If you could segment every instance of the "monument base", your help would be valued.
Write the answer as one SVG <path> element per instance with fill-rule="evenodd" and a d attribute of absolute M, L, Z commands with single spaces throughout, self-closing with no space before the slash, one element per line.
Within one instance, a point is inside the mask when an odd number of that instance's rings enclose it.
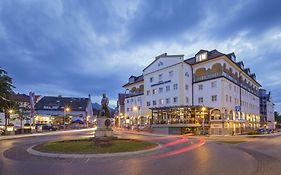
<path fill-rule="evenodd" d="M 107 138 L 105 137 L 112 138 L 113 136 L 113 131 L 111 127 L 111 122 L 109 118 L 104 117 L 100 117 L 98 118 L 97 119 L 97 128 L 94 135 L 95 135 L 95 138 Z"/>
<path fill-rule="evenodd" d="M 113 137 L 113 130 L 111 129 L 112 130 L 107 129 L 103 130 L 104 129 L 97 129 L 95 132 L 95 136 L 96 138 L 105 137 Z"/>

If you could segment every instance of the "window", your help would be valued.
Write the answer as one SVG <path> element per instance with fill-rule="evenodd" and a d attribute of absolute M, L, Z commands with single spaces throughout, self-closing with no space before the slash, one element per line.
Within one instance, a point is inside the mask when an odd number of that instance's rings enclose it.
<path fill-rule="evenodd" d="M 188 97 L 186 97 L 186 103 L 190 102 L 189 101 Z"/>
<path fill-rule="evenodd" d="M 164 104 L 164 100 L 163 99 L 159 99 L 159 105 L 163 105 Z"/>
<path fill-rule="evenodd" d="M 166 98 L 166 104 L 170 104 L 170 98 Z"/>
<path fill-rule="evenodd" d="M 147 90 L 147 95 L 151 94 L 150 93 L 150 90 Z"/>
<path fill-rule="evenodd" d="M 153 101 L 153 106 L 157 105 L 156 104 L 156 101 L 154 99 Z"/>
<path fill-rule="evenodd" d="M 217 95 L 214 95 L 210 98 L 212 98 L 212 102 L 217 101 Z"/>
<path fill-rule="evenodd" d="M 150 77 L 150 83 L 154 82 L 153 81 L 153 77 Z"/>
<path fill-rule="evenodd" d="M 130 110 L 130 108 L 127 108 L 127 112 L 131 111 Z"/>
<path fill-rule="evenodd" d="M 166 91 L 170 91 L 170 86 L 166 86 Z"/>
<path fill-rule="evenodd" d="M 162 66 L 163 64 L 164 63 L 160 61 L 158 64 L 158 66 Z"/>
<path fill-rule="evenodd" d="M 232 97 L 230 95 L 229 98 L 230 104 L 232 101 Z"/>
<path fill-rule="evenodd" d="M 188 90 L 188 86 L 189 85 L 185 84 L 185 90 Z"/>
<path fill-rule="evenodd" d="M 160 82 L 162 79 L 162 74 L 160 74 L 158 76 Z"/>
<path fill-rule="evenodd" d="M 170 71 L 169 73 L 169 77 L 173 77 L 173 71 Z"/>
<path fill-rule="evenodd" d="M 203 102 L 203 97 L 199 97 L 198 99 L 198 103 L 203 103 L 204 101 Z"/>
<path fill-rule="evenodd" d="M 127 103 L 129 103 L 129 99 L 127 99 Z"/>
<path fill-rule="evenodd" d="M 151 105 L 149 100 L 148 102 L 147 100 L 147 106 L 150 106 Z"/>
<path fill-rule="evenodd" d="M 217 82 L 216 81 L 212 81 L 214 82 L 211 82 L 211 87 L 214 88 L 217 86 Z"/>
<path fill-rule="evenodd" d="M 176 90 L 178 89 L 178 84 L 173 84 L 173 89 Z"/>
<path fill-rule="evenodd" d="M 178 97 L 174 97 L 173 99 L 175 104 L 176 103 L 178 102 Z"/>
<path fill-rule="evenodd" d="M 198 90 L 203 90 L 203 85 L 201 84 L 199 85 L 198 86 Z"/>
<path fill-rule="evenodd" d="M 131 101 L 131 103 L 135 100 L 132 98 Z"/>
<path fill-rule="evenodd" d="M 138 97 L 137 100 L 139 102 L 141 102 L 141 97 Z"/>
<path fill-rule="evenodd" d="M 156 89 L 153 89 L 152 92 L 152 94 L 156 94 Z"/>
<path fill-rule="evenodd" d="M 206 59 L 207 59 L 207 52 L 203 53 L 196 55 L 196 62 L 202 61 Z"/>
<path fill-rule="evenodd" d="M 163 87 L 160 87 L 159 89 L 159 93 L 163 93 Z"/>
<path fill-rule="evenodd" d="M 185 72 L 185 76 L 188 77 L 189 77 L 189 76 L 188 72 Z"/>
<path fill-rule="evenodd" d="M 232 87 L 232 84 L 230 82 L 229 84 L 229 88 L 231 91 Z"/>
<path fill-rule="evenodd" d="M 226 95 L 226 103 L 228 100 L 228 95 Z"/>

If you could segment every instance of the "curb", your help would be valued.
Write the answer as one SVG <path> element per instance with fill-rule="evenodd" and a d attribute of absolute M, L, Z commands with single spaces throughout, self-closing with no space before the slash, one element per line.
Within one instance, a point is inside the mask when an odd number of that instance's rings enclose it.
<path fill-rule="evenodd" d="M 27 134 L 21 135 L 5 136 L 0 136 L 0 141 L 3 140 L 7 140 L 16 139 L 30 137 L 42 136 L 51 135 L 58 135 L 64 133 L 72 133 L 76 132 L 91 131 L 96 129 L 94 128 L 88 128 L 84 129 L 80 129 L 70 130 L 61 131 L 45 132 L 41 133 Z"/>
<path fill-rule="evenodd" d="M 147 150 L 135 151 L 131 152 L 113 153 L 93 154 L 66 154 L 50 153 L 42 152 L 34 150 L 33 147 L 37 146 L 35 145 L 34 145 L 28 148 L 27 151 L 30 154 L 37 156 L 45 157 L 58 158 L 98 158 L 113 157 L 124 156 L 140 154 L 146 153 L 150 152 L 155 151 L 162 148 L 162 145 L 158 144 L 159 145 L 154 148 L 152 148 Z"/>

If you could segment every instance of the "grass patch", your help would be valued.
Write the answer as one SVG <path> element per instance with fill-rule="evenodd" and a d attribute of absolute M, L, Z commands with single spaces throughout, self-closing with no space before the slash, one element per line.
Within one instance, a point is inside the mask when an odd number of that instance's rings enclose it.
<path fill-rule="evenodd" d="M 246 141 L 239 141 L 236 140 L 232 141 L 217 141 L 218 143 L 231 144 L 239 144 L 244 142 Z"/>
<path fill-rule="evenodd" d="M 110 153 L 127 152 L 143 150 L 155 147 L 157 146 L 157 144 L 146 141 L 135 140 L 131 139 L 115 139 L 110 141 L 110 143 L 105 146 L 99 146 L 101 145 L 95 143 L 92 139 L 82 139 L 80 140 L 73 140 L 57 141 L 49 142 L 35 146 L 33 149 L 38 150 L 36 151 L 55 153 L 59 153 L 78 154 L 76 153 L 83 154 L 105 153 Z"/>

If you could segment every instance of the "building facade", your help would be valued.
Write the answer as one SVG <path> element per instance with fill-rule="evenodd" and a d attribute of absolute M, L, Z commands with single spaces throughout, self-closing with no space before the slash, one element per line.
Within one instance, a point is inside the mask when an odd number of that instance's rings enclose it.
<path fill-rule="evenodd" d="M 93 117 L 93 110 L 91 101 L 90 97 L 88 98 L 63 97 L 61 96 L 43 96 L 35 105 L 35 115 L 34 122 L 37 124 L 49 124 L 58 125 L 69 124 L 77 120 L 82 122 L 87 123 L 89 119 Z"/>
<path fill-rule="evenodd" d="M 257 82 L 255 74 L 251 72 L 249 68 L 244 68 L 244 62 L 237 62 L 234 53 L 226 54 L 220 52 L 216 50 L 209 51 L 205 50 L 200 50 L 195 56 L 187 59 L 182 55 L 168 55 L 167 53 L 157 56 L 154 61 L 143 70 L 143 75 L 137 77 L 131 76 L 128 83 L 122 86 L 128 90 L 127 98 L 125 100 L 125 115 L 129 118 L 134 118 L 134 122 L 141 124 L 140 118 L 145 123 L 152 125 L 153 131 L 157 132 L 174 134 L 197 133 L 207 132 L 213 135 L 220 135 L 241 134 L 251 131 L 260 127 L 259 98 L 259 88 L 262 86 Z M 143 92 L 137 90 L 143 89 Z"/>
<path fill-rule="evenodd" d="M 261 125 L 262 127 L 270 129 L 275 129 L 275 125 L 274 110 L 274 104 L 272 100 L 271 92 L 267 93 L 265 89 L 261 89 L 259 90 L 260 102 L 260 107 Z"/>

